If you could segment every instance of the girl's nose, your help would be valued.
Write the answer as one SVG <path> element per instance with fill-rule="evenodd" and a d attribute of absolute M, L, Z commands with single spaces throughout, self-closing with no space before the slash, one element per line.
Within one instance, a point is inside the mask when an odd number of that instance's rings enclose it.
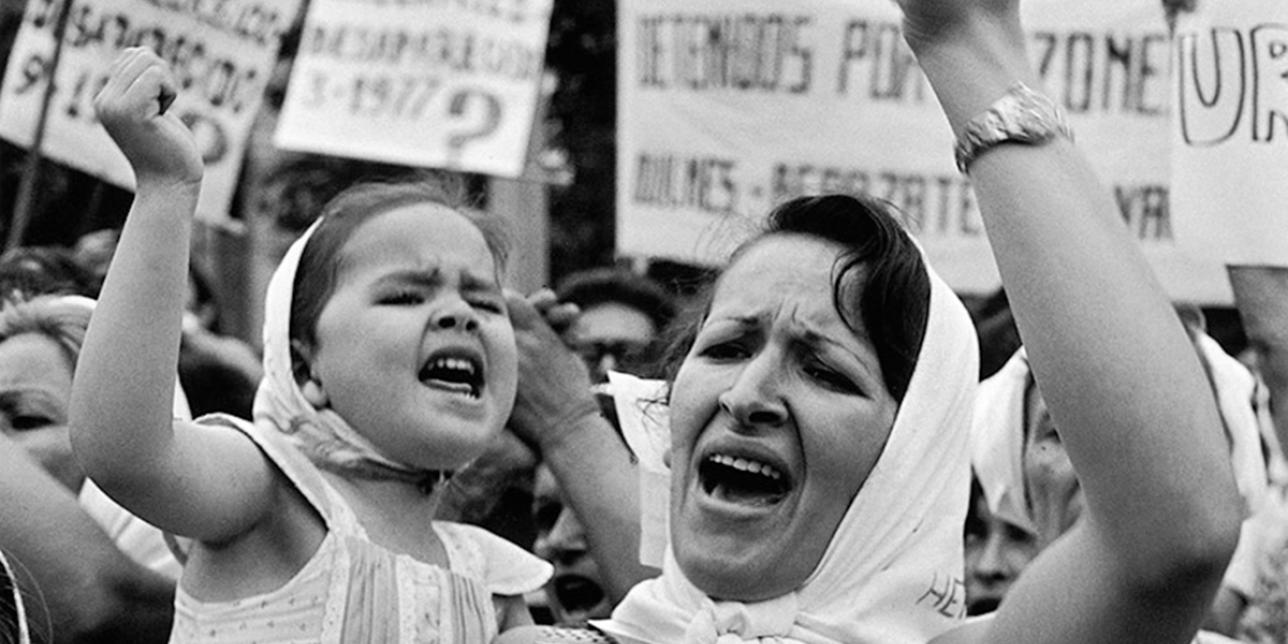
<path fill-rule="evenodd" d="M 438 328 L 446 330 L 453 329 L 473 332 L 478 329 L 479 323 L 476 313 L 468 303 L 457 297 L 457 301 L 441 309 L 435 314 L 434 323 Z"/>

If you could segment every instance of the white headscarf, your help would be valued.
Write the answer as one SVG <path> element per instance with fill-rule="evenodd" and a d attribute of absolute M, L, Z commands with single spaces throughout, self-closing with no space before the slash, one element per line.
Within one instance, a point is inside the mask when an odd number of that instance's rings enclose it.
<path fill-rule="evenodd" d="M 1027 501 L 1022 464 L 1025 436 L 1025 399 L 1031 371 L 1022 347 L 998 372 L 981 384 L 975 407 L 975 419 L 971 432 L 972 465 L 992 514 L 1036 534 L 1037 530 Z M 1266 464 L 1261 451 L 1260 431 L 1253 405 L 1255 379 L 1239 362 L 1227 354 L 1212 338 L 1199 331 L 1194 341 L 1214 390 L 1218 409 L 1223 419 L 1237 486 L 1245 502 L 1248 514 L 1261 505 L 1267 490 Z"/>
<path fill-rule="evenodd" d="M 294 377 L 290 347 L 290 313 L 295 276 L 304 247 L 321 222 L 320 217 L 290 246 L 270 280 L 265 303 L 263 334 L 263 358 L 264 374 L 253 404 L 253 419 L 257 425 L 278 430 L 320 467 L 341 473 L 366 478 L 403 480 L 417 483 L 428 489 L 441 477 L 438 471 L 414 468 L 383 455 L 370 441 L 356 431 L 342 418 L 329 408 L 317 409 L 304 396 Z"/>
<path fill-rule="evenodd" d="M 979 481 L 991 514 L 1033 534 L 1038 532 L 1027 503 L 1022 466 L 1024 434 L 1025 399 L 1030 373 L 1025 350 L 1021 347 L 998 372 L 981 383 L 977 394 L 971 436 L 971 458 L 975 476 Z"/>
<path fill-rule="evenodd" d="M 951 628 L 964 616 L 962 529 L 969 493 L 968 433 L 973 395 L 978 375 L 977 339 L 965 310 L 944 282 L 930 270 L 931 294 L 927 326 L 918 360 L 886 445 L 875 466 L 845 514 L 816 569 L 797 591 L 771 600 L 752 603 L 714 601 L 688 582 L 668 547 L 661 577 L 637 585 L 614 611 L 612 619 L 595 625 L 611 634 L 657 644 L 688 643 L 715 644 L 741 643 L 876 644 L 922 643 Z"/>

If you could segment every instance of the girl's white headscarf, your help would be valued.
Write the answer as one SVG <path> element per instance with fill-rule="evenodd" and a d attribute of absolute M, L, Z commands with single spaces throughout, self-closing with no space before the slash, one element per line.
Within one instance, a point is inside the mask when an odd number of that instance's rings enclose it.
<path fill-rule="evenodd" d="M 638 584 L 615 610 L 611 619 L 595 625 L 609 633 L 656 644 L 688 643 L 717 644 L 743 643 L 876 644 L 922 643 L 954 626 L 964 615 L 962 528 L 969 494 L 968 434 L 973 394 L 978 376 L 977 336 L 963 307 L 944 282 L 930 270 L 931 294 L 927 326 L 917 363 L 882 455 L 843 517 L 816 569 L 797 591 L 771 600 L 753 603 L 714 601 L 693 586 L 684 576 L 668 547 L 661 577 Z"/>
<path fill-rule="evenodd" d="M 1031 375 L 1025 352 L 1021 348 L 999 371 L 981 384 L 975 407 L 975 418 L 971 432 L 972 463 L 990 511 L 994 515 L 1035 534 L 1037 530 L 1027 500 L 1022 465 L 1025 436 L 1025 398 Z M 1260 431 L 1253 405 L 1255 379 L 1239 362 L 1227 354 L 1212 338 L 1198 331 L 1194 343 L 1212 385 L 1224 425 L 1237 485 L 1249 512 L 1255 511 L 1261 504 L 1267 489 L 1266 465 L 1261 450 Z"/>
<path fill-rule="evenodd" d="M 317 409 L 304 396 L 294 377 L 289 338 L 291 303 L 296 272 L 304 247 L 321 222 L 320 217 L 290 246 L 270 280 L 265 303 L 263 334 L 263 357 L 264 375 L 253 403 L 253 419 L 257 425 L 278 430 L 320 467 L 344 474 L 368 478 L 403 480 L 417 483 L 429 490 L 441 475 L 437 471 L 414 468 L 382 455 L 372 443 L 356 431 L 342 418 L 329 408 Z"/>

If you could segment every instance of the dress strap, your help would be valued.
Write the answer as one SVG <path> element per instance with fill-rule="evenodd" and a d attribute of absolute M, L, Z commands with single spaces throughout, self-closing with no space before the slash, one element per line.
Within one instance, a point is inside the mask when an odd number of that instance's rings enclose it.
<path fill-rule="evenodd" d="M 320 471 L 305 455 L 279 434 L 275 428 L 265 428 L 225 413 L 207 414 L 196 421 L 201 424 L 227 426 L 237 430 L 249 437 L 269 459 L 287 478 L 321 516 L 328 529 L 343 535 L 355 535 L 366 539 L 366 534 L 358 523 L 355 515 L 338 491 L 325 480 Z"/>

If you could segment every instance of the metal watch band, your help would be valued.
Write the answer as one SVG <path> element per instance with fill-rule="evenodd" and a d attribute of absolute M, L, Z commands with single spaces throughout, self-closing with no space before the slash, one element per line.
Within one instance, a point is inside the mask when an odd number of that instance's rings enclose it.
<path fill-rule="evenodd" d="M 955 146 L 955 159 L 959 171 L 966 173 L 969 166 L 979 155 L 991 148 L 1003 143 L 1041 144 L 1057 136 L 1063 136 L 1072 140 L 1073 134 L 1063 112 L 1051 99 L 1031 89 L 1019 81 L 1008 87 L 1006 94 L 995 102 L 987 109 L 970 120 Z"/>

